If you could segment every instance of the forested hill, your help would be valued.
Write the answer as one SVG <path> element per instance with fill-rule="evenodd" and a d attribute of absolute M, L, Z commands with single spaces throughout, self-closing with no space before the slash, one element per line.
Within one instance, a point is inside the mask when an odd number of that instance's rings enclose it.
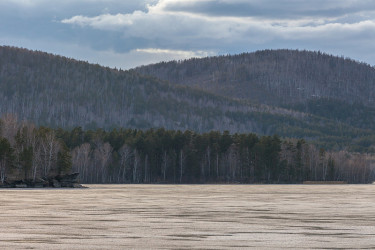
<path fill-rule="evenodd" d="M 140 74 L 154 76 L 160 79 L 167 80 L 178 85 L 188 86 L 226 97 L 246 100 L 250 102 L 275 106 L 311 114 L 331 120 L 350 126 L 362 129 L 375 129 L 375 68 L 367 64 L 341 57 L 337 57 L 318 52 L 291 50 L 266 50 L 253 53 L 244 53 L 239 55 L 212 57 L 179 61 L 166 62 L 135 68 Z"/>
<path fill-rule="evenodd" d="M 317 141 L 320 145 L 342 149 L 352 145 L 357 146 L 366 151 L 375 141 L 371 136 L 374 130 L 368 127 L 363 128 L 350 123 L 344 123 L 339 120 L 320 116 L 319 112 L 313 115 L 308 114 L 303 108 L 293 107 L 295 110 L 267 105 L 249 104 L 250 102 L 237 100 L 200 90 L 174 84 L 148 76 L 143 76 L 134 70 L 126 71 L 107 68 L 50 54 L 11 47 L 0 46 L 0 115 L 11 113 L 17 115 L 19 120 L 28 120 L 42 126 L 69 128 L 80 126 L 84 129 L 95 129 L 99 128 L 110 129 L 121 127 L 138 129 L 159 128 L 205 132 L 213 130 L 252 133 L 267 135 L 277 134 L 283 137 L 294 137 Z M 196 62 L 196 70 L 202 70 L 221 65 L 219 61 L 231 57 L 187 61 L 175 66 L 179 67 L 186 63 Z M 369 68 L 367 76 L 370 80 L 371 67 L 363 66 Z M 264 98 L 271 93 L 264 90 Z M 221 73 L 231 73 L 230 69 L 225 70 Z M 192 71 L 191 76 L 201 76 Z M 349 63 L 357 64 L 346 60 L 344 64 Z M 212 76 L 217 77 L 217 71 Z M 206 64 L 199 63 L 207 60 Z M 239 71 L 232 67 L 234 72 Z"/>
<path fill-rule="evenodd" d="M 201 59 L 191 59 L 183 61 L 164 62 L 137 68 L 138 72 L 183 85 L 191 86 L 209 91 L 220 95 L 256 101 L 260 103 L 281 105 L 279 104 L 305 103 L 309 100 L 313 100 L 323 98 L 341 100 L 350 103 L 362 103 L 368 106 L 375 107 L 375 68 L 363 63 L 341 57 L 337 57 L 318 52 L 291 50 L 266 50 L 253 53 L 244 53 L 239 55 L 229 56 L 210 57 Z"/>
<path fill-rule="evenodd" d="M 236 119 L 235 116 L 249 115 L 257 108 L 234 101 L 182 87 L 172 86 L 155 78 L 144 77 L 133 71 L 120 71 L 45 53 L 10 47 L 0 47 L 0 114 L 11 113 L 17 115 L 20 120 L 26 119 L 40 125 L 55 127 L 71 128 L 78 126 L 87 129 L 124 127 L 142 129 L 156 127 L 163 127 L 169 129 L 194 130 L 198 131 L 221 130 L 261 132 L 257 121 L 253 119 Z"/>

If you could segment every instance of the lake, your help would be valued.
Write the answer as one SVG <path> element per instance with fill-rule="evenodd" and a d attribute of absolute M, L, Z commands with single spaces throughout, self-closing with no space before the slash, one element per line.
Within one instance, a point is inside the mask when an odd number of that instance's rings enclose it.
<path fill-rule="evenodd" d="M 375 248 L 375 185 L 89 185 L 89 189 L 0 189 L 0 249 L 125 249 L 130 248 L 181 249 L 274 248 L 349 248 Z"/>

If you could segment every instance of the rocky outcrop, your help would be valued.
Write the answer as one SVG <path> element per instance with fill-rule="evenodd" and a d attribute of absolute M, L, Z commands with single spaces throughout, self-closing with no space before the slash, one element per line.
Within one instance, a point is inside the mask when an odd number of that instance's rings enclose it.
<path fill-rule="evenodd" d="M 34 180 L 30 179 L 26 179 L 10 181 L 5 180 L 4 183 L 0 183 L 0 188 L 85 188 L 79 182 L 79 173 L 74 173 L 72 174 L 58 175 L 53 177 L 49 177 L 48 179 L 39 178 Z"/>
<path fill-rule="evenodd" d="M 60 175 L 56 176 L 53 180 L 53 186 L 56 187 L 62 187 L 73 188 L 77 188 L 82 187 L 79 183 L 79 177 L 78 179 L 79 173 L 74 173 L 72 174 Z"/>

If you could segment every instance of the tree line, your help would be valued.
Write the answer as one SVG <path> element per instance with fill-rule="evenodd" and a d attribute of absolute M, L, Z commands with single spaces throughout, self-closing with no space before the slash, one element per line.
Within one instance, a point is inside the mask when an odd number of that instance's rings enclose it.
<path fill-rule="evenodd" d="M 227 131 L 213 131 L 205 133 L 198 133 L 188 130 L 184 131 L 159 129 L 139 130 L 135 129 L 85 130 L 79 127 L 70 130 L 36 127 L 29 123 L 17 123 L 13 116 L 4 116 L 1 123 L 0 158 L 1 182 L 14 175 L 24 178 L 43 178 L 53 173 L 70 172 L 80 172 L 81 183 L 248 183 L 301 183 L 305 181 L 345 181 L 349 183 L 371 183 L 374 179 L 374 157 L 369 154 L 352 153 L 343 151 L 330 152 L 307 143 L 302 139 L 282 139 L 278 136 L 260 136 L 251 133 L 231 134 Z"/>
<path fill-rule="evenodd" d="M 0 136 L 0 184 L 4 184 L 8 181 L 21 180 L 30 180 L 36 182 L 42 179 L 46 180 L 50 177 L 71 172 L 72 165 L 70 151 L 63 142 L 57 138 L 53 129 L 42 127 L 37 128 L 35 125 L 26 122 L 18 123 L 16 117 L 12 115 L 5 115 L 0 122 L 0 127 L 1 131 Z"/>

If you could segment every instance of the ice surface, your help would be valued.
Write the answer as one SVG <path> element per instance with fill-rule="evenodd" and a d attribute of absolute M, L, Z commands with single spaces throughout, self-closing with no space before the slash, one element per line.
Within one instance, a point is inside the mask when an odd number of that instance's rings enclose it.
<path fill-rule="evenodd" d="M 0 249 L 135 249 L 207 249 L 252 248 L 263 249 L 297 248 L 301 249 L 324 248 L 375 248 L 375 185 L 90 185 L 88 189 L 0 189 Z"/>

